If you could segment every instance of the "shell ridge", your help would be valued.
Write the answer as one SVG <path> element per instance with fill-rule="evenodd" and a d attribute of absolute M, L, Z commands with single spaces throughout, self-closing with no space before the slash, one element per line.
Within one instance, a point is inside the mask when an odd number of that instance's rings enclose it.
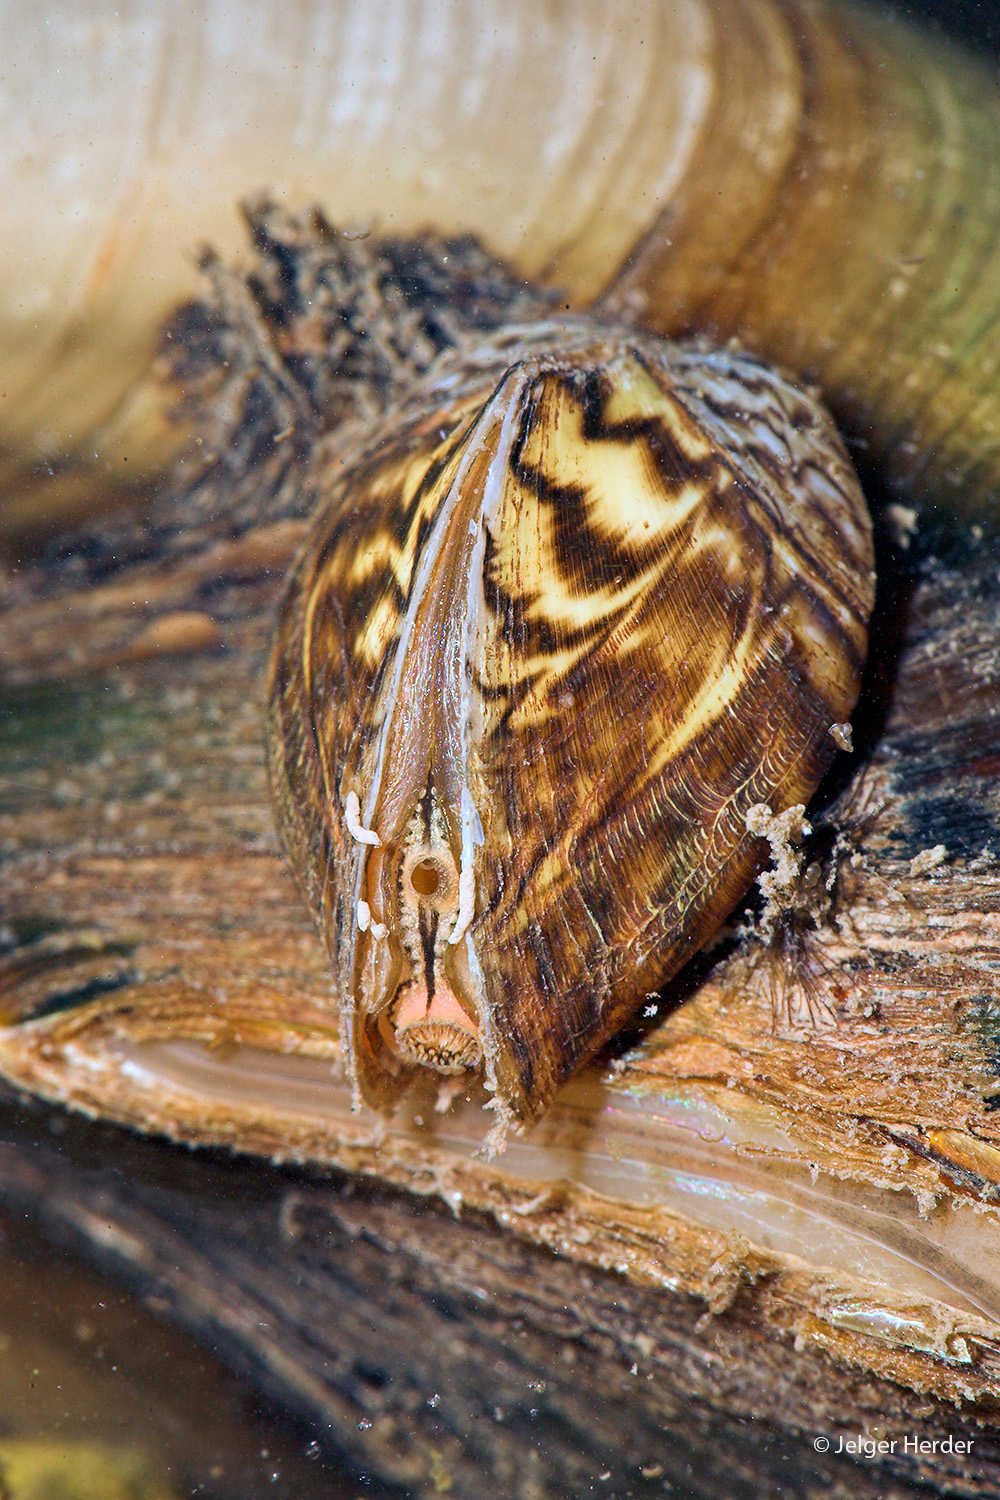
<path fill-rule="evenodd" d="M 477 354 L 467 375 L 459 362 L 437 371 L 408 403 L 396 448 L 367 450 L 357 468 L 360 562 L 341 549 L 328 581 L 346 580 L 346 608 L 378 597 L 382 572 L 405 593 L 406 607 L 356 647 L 368 654 L 351 701 L 322 708 L 331 754 L 362 757 L 358 827 L 384 839 L 380 850 L 353 840 L 334 882 L 352 888 L 341 954 L 355 953 L 342 1014 L 354 1024 L 352 1058 L 363 1097 L 388 1106 L 424 1066 L 471 1067 L 454 1052 L 406 1054 L 401 1029 L 465 1012 L 479 1045 L 476 1059 L 500 1120 L 536 1118 L 566 1075 L 611 1036 L 654 983 L 670 976 L 733 908 L 759 868 L 762 852 L 746 832 L 745 811 L 757 801 L 780 807 L 804 800 L 834 752 L 828 729 L 852 708 L 871 565 L 856 585 L 835 572 L 829 553 L 839 530 L 858 554 L 869 540 L 845 455 L 811 401 L 753 359 L 717 354 L 708 363 L 632 332 L 577 324 L 529 330 L 515 364 L 510 330 Z M 417 783 L 436 799 L 436 833 L 419 833 L 404 887 L 397 846 Z M 785 457 L 806 508 L 813 502 L 809 443 L 822 479 L 808 520 L 791 494 L 790 526 L 774 470 Z M 709 399 L 735 421 L 734 447 L 724 450 Z M 422 886 L 412 874 L 437 862 L 447 886 Z M 373 551 L 383 533 L 398 539 L 399 558 Z M 376 948 L 377 922 L 390 927 L 387 953 Z M 443 434 L 449 400 L 464 414 Z M 736 392 L 745 365 L 751 380 L 742 406 Z M 419 952 L 411 933 L 434 930 Z"/>
<path fill-rule="evenodd" d="M 427 541 L 424 554 L 415 574 L 396 647 L 392 673 L 387 692 L 390 702 L 395 702 L 427 582 L 436 565 L 443 540 L 453 520 L 453 514 L 461 495 L 461 485 L 475 457 L 471 439 L 475 434 L 488 429 L 502 394 L 502 382 L 484 404 L 465 441 L 465 451 L 458 469 L 441 501 Z M 366 827 L 372 825 L 394 719 L 391 712 L 386 717 L 380 733 L 372 780 L 363 805 Z"/>
<path fill-rule="evenodd" d="M 449 941 L 453 946 L 462 940 L 472 982 L 481 1039 L 485 1089 L 493 1095 L 499 1111 L 486 1149 L 490 1152 L 499 1149 L 509 1121 L 509 1112 L 504 1104 L 496 1069 L 498 1041 L 484 973 L 476 947 L 474 924 L 476 892 L 476 847 L 483 847 L 488 831 L 469 784 L 473 758 L 473 710 L 475 689 L 475 643 L 482 637 L 485 606 L 484 567 L 490 540 L 490 526 L 500 506 L 514 438 L 514 427 L 521 410 L 526 383 L 524 368 L 520 367 L 501 421 L 495 452 L 488 467 L 478 515 L 469 566 L 470 592 L 462 629 L 459 694 L 461 707 L 459 726 L 461 769 L 462 879 L 470 871 L 471 916 L 459 927 L 462 907 Z"/>

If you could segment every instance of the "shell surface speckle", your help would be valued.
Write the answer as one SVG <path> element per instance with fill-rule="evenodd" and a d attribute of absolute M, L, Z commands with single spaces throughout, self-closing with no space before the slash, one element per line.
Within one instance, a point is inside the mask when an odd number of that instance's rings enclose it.
<path fill-rule="evenodd" d="M 561 1083 L 622 1025 L 640 1001 L 710 937 L 746 889 L 763 860 L 760 842 L 746 833 L 747 810 L 761 802 L 779 811 L 809 796 L 834 752 L 829 727 L 848 718 L 858 690 L 873 592 L 870 528 L 864 501 L 832 425 L 812 400 L 750 356 L 668 344 L 583 322 L 506 331 L 474 355 L 442 367 L 347 466 L 335 468 L 283 605 L 271 669 L 270 761 L 284 842 L 326 938 L 340 989 L 346 1048 L 358 1092 L 368 1103 L 389 1104 L 423 1067 L 450 1074 L 480 1067 L 502 1118 L 536 1118 Z"/>

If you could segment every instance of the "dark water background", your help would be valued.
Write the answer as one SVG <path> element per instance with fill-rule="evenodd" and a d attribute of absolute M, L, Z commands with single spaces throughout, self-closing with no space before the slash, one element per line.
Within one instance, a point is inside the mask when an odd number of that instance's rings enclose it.
<path fill-rule="evenodd" d="M 913 0 L 908 4 L 891 7 L 897 14 L 928 23 L 945 34 L 960 40 L 978 51 L 1000 55 L 1000 11 L 995 0 Z"/>

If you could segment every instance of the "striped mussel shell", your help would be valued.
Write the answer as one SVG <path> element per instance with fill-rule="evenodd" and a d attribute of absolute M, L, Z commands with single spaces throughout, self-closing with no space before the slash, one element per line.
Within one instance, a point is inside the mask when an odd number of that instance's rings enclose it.
<path fill-rule="evenodd" d="M 563 1082 L 621 1028 L 645 998 L 715 934 L 760 869 L 766 845 L 747 830 L 752 807 L 782 811 L 809 798 L 837 748 L 830 731 L 849 717 L 858 693 L 874 587 L 870 521 L 856 478 L 832 424 L 814 398 L 745 352 L 678 344 L 581 320 L 510 329 L 443 364 L 352 456 L 321 475 L 317 514 L 284 596 L 270 670 L 269 759 L 282 839 L 327 943 L 339 992 L 346 1060 L 357 1098 L 388 1108 L 416 1078 L 480 1075 L 500 1125 L 537 1118 Z"/>

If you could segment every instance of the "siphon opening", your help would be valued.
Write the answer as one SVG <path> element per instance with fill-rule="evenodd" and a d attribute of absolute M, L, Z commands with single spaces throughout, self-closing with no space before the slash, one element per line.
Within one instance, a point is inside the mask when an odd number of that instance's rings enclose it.
<path fill-rule="evenodd" d="M 410 873 L 410 882 L 413 889 L 418 895 L 426 897 L 434 895 L 438 890 L 441 883 L 441 873 L 437 864 L 431 860 L 424 860 L 414 865 Z"/>

